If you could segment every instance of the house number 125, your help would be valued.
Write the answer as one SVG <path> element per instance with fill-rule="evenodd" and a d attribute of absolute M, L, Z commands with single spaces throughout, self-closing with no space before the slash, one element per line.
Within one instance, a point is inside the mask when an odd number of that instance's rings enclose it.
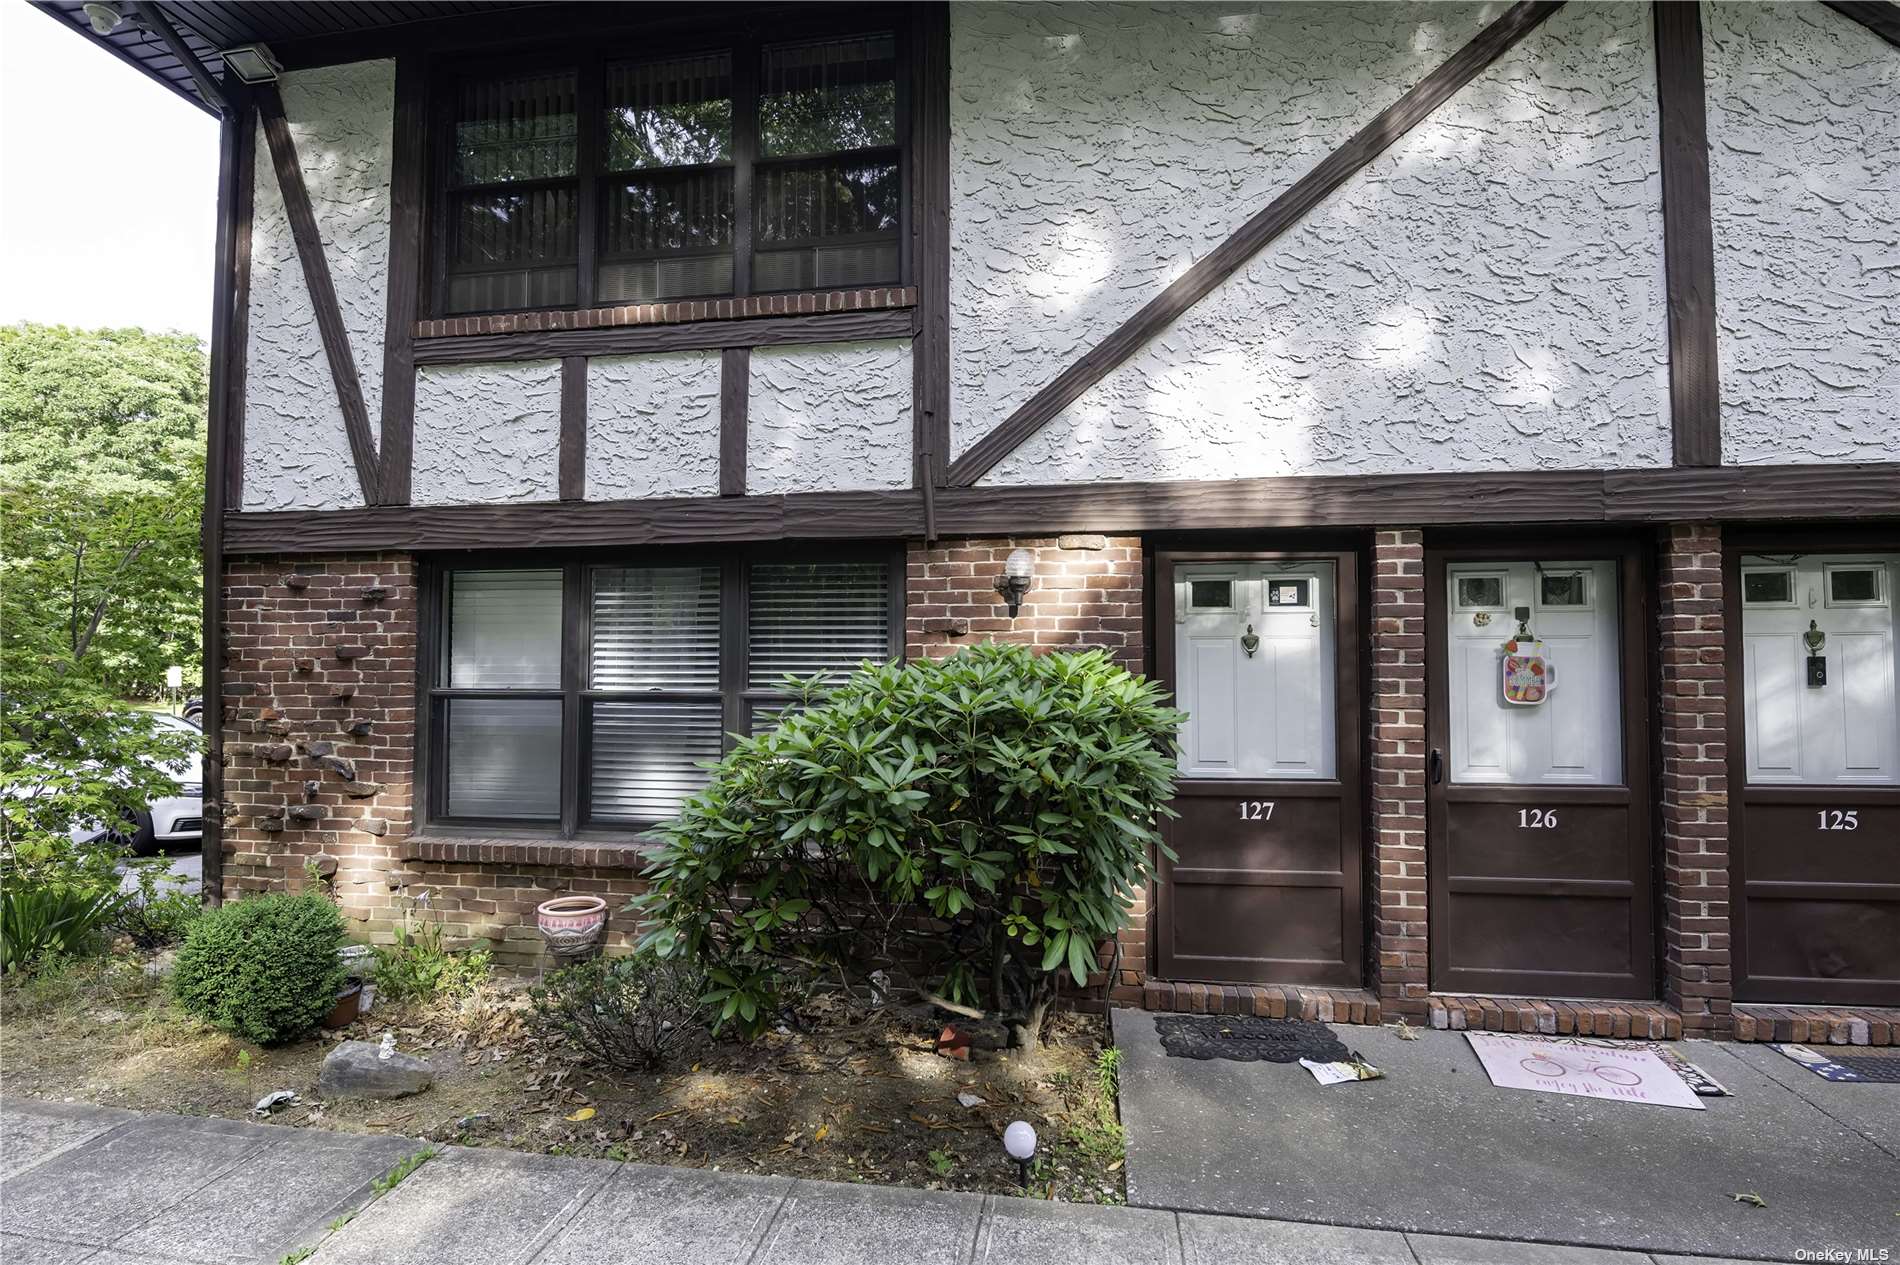
<path fill-rule="evenodd" d="M 1558 824 L 1557 811 L 1538 808 L 1520 809 L 1519 829 L 1555 829 Z"/>
<path fill-rule="evenodd" d="M 1854 831 L 1858 829 L 1858 810 L 1823 809 L 1817 811 L 1818 829 L 1825 831 Z"/>
<path fill-rule="evenodd" d="M 1253 821 L 1270 821 L 1275 807 L 1275 802 L 1269 801 L 1239 801 L 1239 815 L 1242 820 Z"/>

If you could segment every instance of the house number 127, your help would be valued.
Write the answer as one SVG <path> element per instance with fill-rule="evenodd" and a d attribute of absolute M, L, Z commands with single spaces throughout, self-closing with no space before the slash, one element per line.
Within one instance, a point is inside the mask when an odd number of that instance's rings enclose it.
<path fill-rule="evenodd" d="M 1239 801 L 1239 815 L 1242 820 L 1253 821 L 1270 821 L 1275 807 L 1275 802 L 1269 801 Z"/>

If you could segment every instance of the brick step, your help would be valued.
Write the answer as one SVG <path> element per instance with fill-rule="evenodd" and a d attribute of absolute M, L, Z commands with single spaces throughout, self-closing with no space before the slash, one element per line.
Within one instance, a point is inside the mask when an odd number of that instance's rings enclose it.
<path fill-rule="evenodd" d="M 1734 1005 L 1734 1039 L 1743 1042 L 1774 1042 L 1863 1046 L 1900 1046 L 1900 1008 L 1803 1006 L 1748 1004 Z"/>
<path fill-rule="evenodd" d="M 1148 1011 L 1179 1013 L 1244 1015 L 1274 1018 L 1288 1018 L 1349 1025 L 1377 1025 L 1382 1021 L 1378 996 L 1363 989 L 1332 989 L 1292 985 L 1248 985 L 1214 984 L 1148 979 L 1143 984 L 1141 1006 Z"/>
<path fill-rule="evenodd" d="M 1679 1012 L 1661 1003 L 1563 1000 L 1459 995 L 1432 995 L 1426 1003 L 1431 1027 L 1441 1030 L 1466 1030 L 1563 1036 L 1589 1036 L 1654 1040 L 1680 1040 L 1683 1026 Z"/>

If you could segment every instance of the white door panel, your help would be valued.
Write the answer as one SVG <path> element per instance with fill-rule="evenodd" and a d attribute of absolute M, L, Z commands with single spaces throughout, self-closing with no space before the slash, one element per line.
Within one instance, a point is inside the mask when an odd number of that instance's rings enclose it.
<path fill-rule="evenodd" d="M 1184 564 L 1177 570 L 1177 705 L 1190 715 L 1183 734 L 1181 772 L 1187 777 L 1251 779 L 1332 778 L 1335 774 L 1334 570 L 1331 564 Z M 1242 644 L 1249 631 L 1259 640 L 1250 656 Z M 1286 604 L 1272 605 L 1269 593 L 1279 593 Z"/>
<path fill-rule="evenodd" d="M 1622 735 L 1617 570 L 1613 562 L 1538 564 L 1529 563 L 1456 564 L 1447 568 L 1450 776 L 1457 783 L 1613 785 L 1622 782 Z M 1516 636 L 1518 609 L 1527 610 L 1530 635 L 1543 642 L 1553 669 L 1553 685 L 1544 704 L 1520 707 L 1504 701 L 1500 677 L 1504 643 Z M 1500 577 L 1500 599 L 1493 607 L 1461 606 L 1459 577 Z M 1575 605 L 1545 605 L 1544 577 L 1581 573 L 1585 597 Z"/>
<path fill-rule="evenodd" d="M 1896 581 L 1900 579 L 1900 556 L 1803 555 L 1793 558 L 1743 558 L 1743 573 L 1791 571 L 1790 601 L 1748 600 L 1746 583 L 1742 605 L 1744 664 L 1743 679 L 1748 782 L 1767 785 L 1900 785 L 1900 709 L 1896 697 L 1896 646 L 1893 605 Z M 1825 636 L 1826 682 L 1817 686 L 1808 685 L 1806 635 L 1811 626 Z M 1874 593 L 1834 594 L 1848 573 L 1862 578 L 1874 571 Z"/>

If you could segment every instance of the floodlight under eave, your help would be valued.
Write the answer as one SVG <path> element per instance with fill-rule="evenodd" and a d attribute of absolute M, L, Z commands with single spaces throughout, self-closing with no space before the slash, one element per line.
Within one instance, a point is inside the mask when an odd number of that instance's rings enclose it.
<path fill-rule="evenodd" d="M 282 67 L 266 45 L 262 43 L 254 43 L 222 51 L 220 56 L 225 65 L 238 79 L 247 84 L 271 83 L 277 80 Z"/>
<path fill-rule="evenodd" d="M 83 4 L 82 9 L 93 32 L 100 37 L 109 35 L 123 23 L 124 15 L 114 4 L 95 1 Z"/>

